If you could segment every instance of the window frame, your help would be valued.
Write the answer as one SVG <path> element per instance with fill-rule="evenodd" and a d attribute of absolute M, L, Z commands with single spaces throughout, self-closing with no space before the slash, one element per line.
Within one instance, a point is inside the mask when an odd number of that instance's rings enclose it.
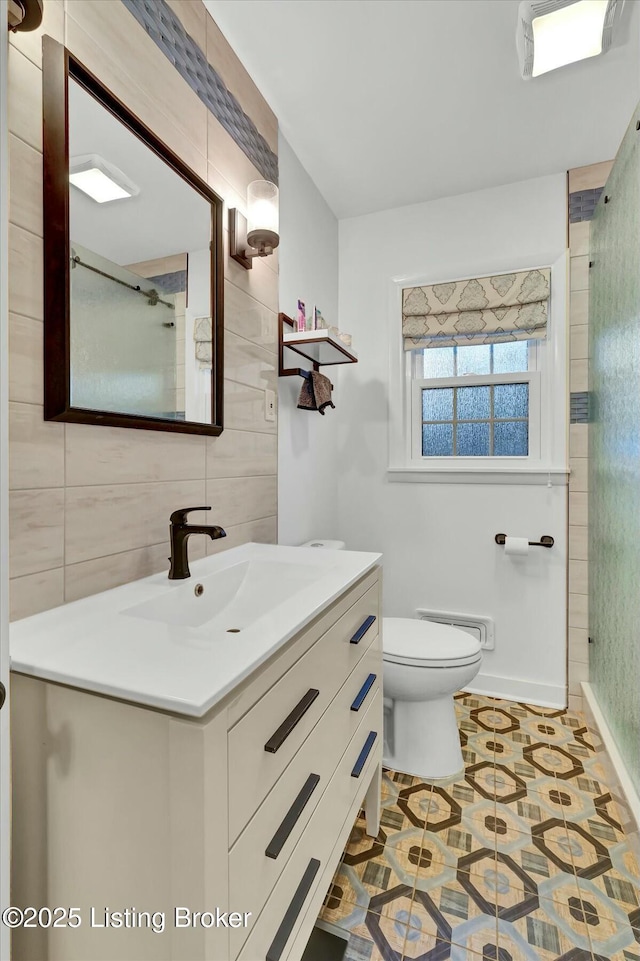
<path fill-rule="evenodd" d="M 480 265 L 472 264 L 466 272 L 460 269 L 442 270 L 428 275 L 397 277 L 392 280 L 389 290 L 389 457 L 387 482 L 434 483 L 484 483 L 566 485 L 568 472 L 568 386 L 567 253 L 543 257 L 532 263 L 530 259 L 498 260 Z M 429 457 L 415 456 L 415 419 L 414 408 L 416 393 L 423 386 L 437 386 L 437 381 L 414 376 L 416 360 L 421 354 L 403 349 L 401 326 L 403 288 L 421 286 L 496 274 L 541 268 L 551 267 L 551 295 L 546 339 L 535 341 L 535 369 L 515 374 L 498 374 L 499 383 L 514 382 L 524 376 L 539 400 L 534 414 L 530 396 L 530 423 L 533 416 L 537 445 L 526 457 Z M 464 375 L 441 380 L 454 381 L 445 386 L 473 386 L 473 378 L 485 385 L 493 375 Z"/>

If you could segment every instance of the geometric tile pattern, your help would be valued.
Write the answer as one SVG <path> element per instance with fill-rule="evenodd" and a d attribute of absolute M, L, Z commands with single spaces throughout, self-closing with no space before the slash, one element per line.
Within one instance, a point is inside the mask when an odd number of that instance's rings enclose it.
<path fill-rule="evenodd" d="M 463 774 L 434 782 L 387 770 L 383 776 L 381 830 L 377 839 L 367 837 L 363 817 L 357 820 L 321 912 L 321 918 L 349 933 L 346 961 L 640 961 L 640 871 L 625 837 L 616 801 L 603 779 L 599 741 L 578 714 L 460 693 L 455 700 L 465 766 Z"/>
<path fill-rule="evenodd" d="M 227 88 L 196 42 L 186 31 L 179 18 L 164 0 L 123 0 L 124 4 L 201 100 L 266 179 L 278 184 L 278 158 L 234 96 Z"/>

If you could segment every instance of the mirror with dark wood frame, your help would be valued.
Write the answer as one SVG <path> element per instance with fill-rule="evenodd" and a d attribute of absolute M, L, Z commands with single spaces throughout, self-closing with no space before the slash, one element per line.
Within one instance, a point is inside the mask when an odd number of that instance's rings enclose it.
<path fill-rule="evenodd" d="M 59 43 L 46 36 L 43 44 L 45 327 L 45 419 L 218 435 L 222 430 L 223 374 L 223 289 L 222 200 Z"/>

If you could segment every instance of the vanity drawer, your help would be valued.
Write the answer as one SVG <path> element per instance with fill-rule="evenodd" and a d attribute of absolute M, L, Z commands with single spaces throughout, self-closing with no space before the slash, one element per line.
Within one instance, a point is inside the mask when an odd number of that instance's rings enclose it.
<path fill-rule="evenodd" d="M 382 746 L 382 692 L 378 691 L 340 762 L 332 779 L 265 905 L 251 932 L 238 956 L 238 961 L 286 961 L 292 943 L 313 899 L 335 845 L 335 841 L 354 802 L 363 797 L 376 764 L 380 763 Z M 367 748 L 371 733 L 376 733 L 376 738 L 365 757 L 358 777 L 352 775 Z M 235 957 L 239 946 L 233 931 L 231 935 L 231 956 Z"/>
<path fill-rule="evenodd" d="M 348 748 L 352 738 L 365 722 L 367 711 L 381 688 L 382 676 L 382 655 L 377 644 L 372 644 L 366 652 L 298 753 L 238 839 L 229 854 L 229 902 L 241 905 L 257 917 L 318 804 L 328 787 L 343 754 Z M 240 930 L 239 934 L 246 936 L 247 932 Z"/>
<path fill-rule="evenodd" d="M 379 619 L 379 590 L 377 584 L 357 600 L 355 604 L 320 638 L 229 732 L 228 740 L 229 760 L 229 845 L 233 843 L 278 779 L 318 721 L 371 642 L 378 635 Z"/>

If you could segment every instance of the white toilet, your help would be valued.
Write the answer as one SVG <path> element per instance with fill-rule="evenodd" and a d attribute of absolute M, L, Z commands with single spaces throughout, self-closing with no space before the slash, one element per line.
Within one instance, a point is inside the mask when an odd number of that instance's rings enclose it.
<path fill-rule="evenodd" d="M 453 694 L 470 683 L 479 671 L 482 659 L 480 642 L 460 629 L 429 621 L 407 618 L 383 618 L 383 688 L 385 700 L 385 718 L 383 763 L 393 770 L 430 779 L 447 777 L 462 771 L 464 766 L 454 706 Z M 344 549 L 344 542 L 317 539 L 301 545 L 307 547 Z"/>
<path fill-rule="evenodd" d="M 385 727 L 384 764 L 394 770 L 427 778 L 443 778 L 460 772 L 464 766 L 454 705 L 453 694 L 470 683 L 479 671 L 482 658 L 480 642 L 460 629 L 425 620 L 405 618 L 383 618 L 383 688 L 385 699 Z"/>

